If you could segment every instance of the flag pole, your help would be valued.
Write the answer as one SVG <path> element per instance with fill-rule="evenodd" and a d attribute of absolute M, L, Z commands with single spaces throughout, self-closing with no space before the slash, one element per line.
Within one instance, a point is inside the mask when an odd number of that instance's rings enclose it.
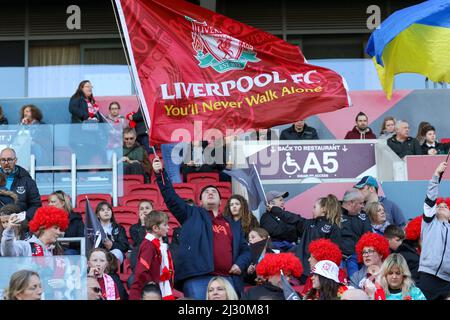
<path fill-rule="evenodd" d="M 445 162 L 448 163 L 448 161 L 450 153 L 450 147 L 449 150 L 447 154 L 447 156 Z M 438 181 L 440 184 L 443 175 L 445 171 L 441 173 L 439 177 L 439 181 Z"/>
<path fill-rule="evenodd" d="M 264 190 L 259 174 L 254 163 L 252 163 L 253 168 L 255 171 L 258 181 L 258 182 L 260 185 L 262 190 L 264 191 Z M 267 198 L 265 194 L 266 193 L 262 193 L 264 194 L 265 205 L 266 204 L 268 203 Z"/>
<path fill-rule="evenodd" d="M 125 40 L 126 46 L 125 44 L 125 49 L 127 50 L 129 58 L 130 58 L 131 76 L 134 81 L 135 87 L 138 94 L 138 100 L 140 103 L 141 109 L 143 109 L 144 119 L 148 121 L 144 121 L 148 129 L 150 128 L 151 120 L 147 105 L 145 100 L 137 70 L 132 50 L 131 41 L 129 35 L 128 30 L 121 3 L 121 0 L 110 0 L 115 2 L 119 17 L 120 25 L 123 31 L 123 36 Z M 116 17 L 116 23 L 117 21 L 116 12 L 113 5 L 113 10 Z M 119 34 L 120 32 L 120 28 L 118 24 Z"/>

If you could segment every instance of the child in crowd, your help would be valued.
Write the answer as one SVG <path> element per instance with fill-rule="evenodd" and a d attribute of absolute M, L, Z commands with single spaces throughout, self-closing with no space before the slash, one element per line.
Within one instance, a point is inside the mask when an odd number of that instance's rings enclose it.
<path fill-rule="evenodd" d="M 337 244 L 341 242 L 341 233 L 340 229 L 341 225 L 341 219 L 342 215 L 341 206 L 335 195 L 331 194 L 316 200 L 313 209 L 313 219 L 307 219 L 301 218 L 303 224 L 299 228 L 301 231 L 301 242 L 292 250 L 301 260 L 303 268 L 303 274 L 301 279 L 301 283 L 305 283 L 306 279 L 310 273 L 310 269 L 308 261 L 310 254 L 308 250 L 309 244 L 314 240 L 321 238 L 329 239 Z"/>
<path fill-rule="evenodd" d="M 413 279 L 418 284 L 419 277 L 419 273 L 418 273 L 420 257 L 421 247 L 421 241 L 420 236 L 421 234 L 422 216 L 419 216 L 409 221 L 405 228 L 405 238 L 403 241 L 394 252 L 402 255 L 405 259 L 407 263 Z"/>
<path fill-rule="evenodd" d="M 392 252 L 396 251 L 400 245 L 401 245 L 405 238 L 405 233 L 403 229 L 395 225 L 389 225 L 385 230 L 383 236 L 387 239 L 389 243 L 389 247 L 391 251 Z"/>
<path fill-rule="evenodd" d="M 252 261 L 250 265 L 247 269 L 247 271 L 244 275 L 244 281 L 249 284 L 253 285 L 262 281 L 256 277 L 256 267 L 259 262 L 263 259 L 266 253 L 279 253 L 279 250 L 272 249 L 270 237 L 268 232 L 264 229 L 259 227 L 254 227 L 249 233 L 249 239 L 250 249 L 252 253 Z"/>
<path fill-rule="evenodd" d="M 105 249 L 95 248 L 90 253 L 88 256 L 88 275 L 96 278 L 101 288 L 103 300 L 120 300 L 120 295 L 117 286 L 112 277 L 108 275 L 105 271 L 108 265 L 107 255 L 108 253 Z"/>
<path fill-rule="evenodd" d="M 146 284 L 142 290 L 141 300 L 162 300 L 161 292 L 159 286 L 159 285 L 154 282 L 150 282 Z"/>
<path fill-rule="evenodd" d="M 141 243 L 145 237 L 146 233 L 145 222 L 145 218 L 153 209 L 153 205 L 152 201 L 148 200 L 143 200 L 139 202 L 138 209 L 138 215 L 139 217 L 137 223 L 132 225 L 130 228 L 130 235 L 133 242 L 133 247 L 139 247 Z"/>
<path fill-rule="evenodd" d="M 162 238 L 166 236 L 169 229 L 168 222 L 169 218 L 166 213 L 158 211 L 153 211 L 144 218 L 147 233 L 140 246 L 137 261 L 133 282 L 130 289 L 130 300 L 137 300 L 141 299 L 142 290 L 146 283 L 152 281 L 159 284 L 163 300 L 174 300 L 173 291 L 171 283 L 174 275 L 174 270 L 171 256 L 167 244 L 163 242 Z"/>
<path fill-rule="evenodd" d="M 127 235 L 124 227 L 118 224 L 115 220 L 112 207 L 108 202 L 102 201 L 97 206 L 95 212 L 100 222 L 107 237 L 100 245 L 100 247 L 105 249 L 115 255 L 122 265 L 124 259 L 124 255 L 128 251 L 129 245 Z"/>

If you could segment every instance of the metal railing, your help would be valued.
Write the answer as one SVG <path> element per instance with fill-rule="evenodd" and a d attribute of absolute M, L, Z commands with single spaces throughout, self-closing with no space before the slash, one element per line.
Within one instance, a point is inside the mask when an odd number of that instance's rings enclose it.
<path fill-rule="evenodd" d="M 36 166 L 36 158 L 33 153 L 30 157 L 30 174 L 33 179 L 37 178 L 36 177 L 36 172 L 65 172 L 70 171 L 71 175 L 71 197 L 72 207 L 76 208 L 77 186 L 77 171 L 102 170 L 112 170 L 112 194 L 113 206 L 118 206 L 118 165 L 117 154 L 115 153 L 112 154 L 112 159 L 111 164 L 101 165 L 96 164 L 92 165 L 77 165 L 77 161 L 76 154 L 72 152 L 71 157 L 71 166 L 64 165 L 54 166 Z"/>

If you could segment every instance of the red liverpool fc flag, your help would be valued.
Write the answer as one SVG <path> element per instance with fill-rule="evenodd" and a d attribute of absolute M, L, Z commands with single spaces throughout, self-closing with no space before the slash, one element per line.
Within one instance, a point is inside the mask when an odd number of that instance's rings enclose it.
<path fill-rule="evenodd" d="M 315 114 L 333 111 L 349 106 L 350 102 L 343 78 L 335 72 L 325 68 L 308 64 L 297 46 L 292 45 L 272 35 L 201 7 L 181 0 L 115 0 L 130 55 L 139 93 L 150 128 L 151 143 L 163 143 L 180 141 L 205 140 L 205 135 L 234 135 L 239 130 L 260 129 L 293 122 Z"/>

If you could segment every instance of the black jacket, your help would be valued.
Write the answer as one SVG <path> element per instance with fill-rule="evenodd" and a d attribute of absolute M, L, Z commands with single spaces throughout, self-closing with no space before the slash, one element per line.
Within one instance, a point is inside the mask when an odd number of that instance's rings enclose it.
<path fill-rule="evenodd" d="M 441 143 L 435 142 L 435 146 L 433 147 L 429 147 L 425 142 L 421 145 L 422 153 L 422 154 L 427 155 L 428 155 L 428 151 L 431 149 L 436 149 L 438 155 L 439 154 L 447 154 L 449 150 L 450 146 L 450 144 L 448 143 Z"/>
<path fill-rule="evenodd" d="M 303 131 L 299 133 L 299 132 L 295 131 L 295 126 L 293 125 L 290 127 L 282 131 L 280 136 L 280 140 L 318 140 L 319 138 L 317 132 L 315 128 L 308 126 L 305 122 L 304 126 Z"/>
<path fill-rule="evenodd" d="M 40 195 L 35 181 L 31 177 L 29 173 L 23 168 L 17 165 L 16 166 L 16 171 L 15 176 L 13 182 L 11 186 L 11 191 L 18 195 L 18 201 L 17 203 L 21 210 L 26 211 L 26 215 L 28 222 L 32 219 L 37 208 L 42 206 Z"/>
<path fill-rule="evenodd" d="M 84 224 L 81 215 L 77 213 L 71 212 L 69 214 L 69 225 L 64 234 L 65 239 L 66 238 L 73 237 L 83 237 L 85 236 L 84 231 Z M 78 243 L 73 242 L 68 245 L 68 248 L 78 250 L 80 249 L 80 244 Z"/>
<path fill-rule="evenodd" d="M 138 223 L 132 225 L 129 230 L 131 238 L 133 241 L 133 246 L 138 248 L 145 237 L 147 232 L 146 231 L 145 227 L 141 225 L 141 224 L 140 220 Z"/>
<path fill-rule="evenodd" d="M 396 135 L 395 135 L 390 138 L 387 141 L 388 146 L 401 158 L 402 158 L 408 155 L 422 155 L 422 149 L 417 139 L 410 137 L 409 136 L 405 142 L 400 142 L 396 139 Z"/>
<path fill-rule="evenodd" d="M 399 246 L 395 252 L 401 254 L 405 259 L 411 272 L 412 278 L 416 283 L 418 283 L 419 275 L 419 271 L 418 273 L 419 266 L 420 256 L 416 249 L 415 250 L 414 242 L 409 240 L 404 240 L 400 246 Z"/>
<path fill-rule="evenodd" d="M 117 223 L 113 223 L 112 226 L 112 236 L 108 235 L 108 237 L 113 243 L 111 250 L 114 249 L 118 249 L 124 253 L 124 254 L 128 251 L 129 247 L 129 244 L 125 228 Z M 100 243 L 99 247 L 104 248 L 105 248 L 103 243 Z"/>
<path fill-rule="evenodd" d="M 73 97 L 70 99 L 69 106 L 69 112 L 71 113 L 72 117 L 72 123 L 81 123 L 89 118 L 88 107 L 87 103 L 83 97 Z M 94 116 L 100 121 L 98 122 L 104 122 L 104 120 L 102 116 L 98 113 Z"/>
<path fill-rule="evenodd" d="M 348 211 L 344 208 L 342 208 L 341 231 L 341 240 L 339 245 L 343 255 L 348 256 L 352 255 L 355 251 L 355 246 L 358 241 L 363 234 L 367 232 L 372 232 L 372 227 L 368 215 L 364 213 L 360 213 L 356 215 L 349 215 Z"/>
<path fill-rule="evenodd" d="M 304 218 L 297 214 L 283 210 L 282 208 L 274 206 L 271 210 L 271 212 L 265 212 L 262 216 L 260 220 L 260 226 L 268 232 L 272 239 L 272 241 L 287 241 L 291 243 L 294 242 L 296 243 L 303 229 L 302 227 Z"/>
<path fill-rule="evenodd" d="M 0 119 L 0 125 L 8 125 L 8 120 L 4 115 L 4 117 Z"/>
<path fill-rule="evenodd" d="M 273 300 L 285 300 L 284 294 L 282 289 L 279 287 L 275 286 L 268 282 L 265 282 L 265 283 L 249 289 L 247 292 L 242 295 L 241 300 L 259 300 L 262 298 L 269 298 Z"/>
<path fill-rule="evenodd" d="M 302 225 L 303 223 L 303 230 L 300 243 L 291 250 L 295 252 L 296 256 L 301 260 L 303 268 L 303 274 L 308 277 L 310 273 L 310 268 L 308 260 L 310 256 L 309 252 L 308 247 L 311 242 L 320 238 L 324 238 L 329 239 L 338 245 L 340 244 L 341 240 L 341 232 L 340 228 L 336 225 L 331 223 L 324 217 L 319 217 L 315 219 L 304 219 Z"/>
<path fill-rule="evenodd" d="M 65 237 L 83 237 L 85 236 L 84 231 L 84 224 L 81 215 L 77 213 L 71 212 L 70 211 L 69 218 L 69 224 L 68 228 L 65 232 L 64 238 Z"/>
<path fill-rule="evenodd" d="M 145 135 L 148 133 L 147 130 L 142 112 L 140 108 L 139 108 L 137 112 L 132 116 L 132 120 L 136 123 L 135 131 L 136 130 L 137 137 Z"/>

